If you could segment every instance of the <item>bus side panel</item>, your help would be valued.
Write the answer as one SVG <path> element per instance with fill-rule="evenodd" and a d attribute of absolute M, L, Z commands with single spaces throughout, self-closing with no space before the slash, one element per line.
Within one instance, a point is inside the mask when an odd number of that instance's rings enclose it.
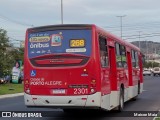
<path fill-rule="evenodd" d="M 127 52 L 127 56 L 128 66 L 128 71 L 129 75 L 128 73 L 129 79 L 129 86 L 133 86 L 132 75 L 132 70 L 131 57 L 131 53 L 129 52 Z"/>
<path fill-rule="evenodd" d="M 114 107 L 118 106 L 119 102 L 119 94 L 118 89 L 117 85 L 118 87 L 117 76 L 116 63 L 115 48 L 113 47 L 109 47 L 109 53 L 110 67 L 110 83 L 111 87 L 110 102 L 110 108 L 108 109 L 116 108 Z"/>
<path fill-rule="evenodd" d="M 115 48 L 113 47 L 109 47 L 109 53 L 110 67 L 110 79 L 111 91 L 117 91 L 117 83 L 118 85 L 117 81 L 117 77 L 116 64 L 115 50 Z"/>
<path fill-rule="evenodd" d="M 101 70 L 100 67 L 100 62 L 99 55 L 100 57 L 99 52 L 99 46 L 98 37 L 97 30 L 94 26 L 92 29 L 92 42 L 93 40 L 92 45 L 93 45 L 92 48 L 93 48 L 92 51 L 93 60 L 94 62 L 92 68 L 93 66 L 93 69 L 94 73 L 93 73 L 96 78 L 96 84 L 97 86 L 96 87 L 97 91 L 101 92 L 101 82 L 100 75 L 101 77 L 100 70 Z"/>
<path fill-rule="evenodd" d="M 93 44 L 93 49 L 95 46 L 95 49 L 93 50 L 95 54 L 95 56 L 96 62 L 95 67 L 97 67 L 97 71 L 96 72 L 98 73 L 97 78 L 97 82 L 98 82 L 97 86 L 97 90 L 100 90 L 100 104 L 101 108 L 108 109 L 109 107 L 109 101 L 110 103 L 109 95 L 111 91 L 110 90 L 110 86 L 109 73 L 109 69 L 111 68 L 107 67 L 101 67 L 100 53 L 99 38 L 99 34 L 97 34 L 102 32 L 98 30 L 95 33 L 95 42 L 92 42 L 96 44 Z"/>
<path fill-rule="evenodd" d="M 132 67 L 131 55 L 130 51 L 127 51 L 127 55 L 128 67 L 128 71 L 129 75 L 128 73 L 129 77 L 129 81 L 127 82 L 129 82 L 128 95 L 128 100 L 136 96 L 137 94 L 137 86 L 133 86 L 133 80 Z"/>
<path fill-rule="evenodd" d="M 133 83 L 132 90 L 133 94 L 132 98 L 138 95 L 138 83 L 140 78 L 139 74 L 140 76 L 139 72 L 139 68 L 136 68 L 132 67 L 132 73 L 133 77 L 132 75 L 133 79 Z"/>

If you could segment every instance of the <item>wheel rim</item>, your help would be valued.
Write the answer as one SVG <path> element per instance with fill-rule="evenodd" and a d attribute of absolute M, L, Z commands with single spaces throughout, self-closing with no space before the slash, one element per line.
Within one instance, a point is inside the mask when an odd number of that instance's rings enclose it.
<path fill-rule="evenodd" d="M 124 106 L 124 104 L 123 97 L 121 93 L 120 102 L 120 106 L 122 110 Z"/>

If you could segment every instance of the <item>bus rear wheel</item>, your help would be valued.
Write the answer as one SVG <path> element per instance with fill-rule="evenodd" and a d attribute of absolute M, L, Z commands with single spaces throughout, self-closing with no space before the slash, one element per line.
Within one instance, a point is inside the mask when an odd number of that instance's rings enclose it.
<path fill-rule="evenodd" d="M 124 107 L 124 92 L 122 88 L 120 90 L 119 102 L 118 111 L 121 111 L 119 112 L 123 111 Z"/>

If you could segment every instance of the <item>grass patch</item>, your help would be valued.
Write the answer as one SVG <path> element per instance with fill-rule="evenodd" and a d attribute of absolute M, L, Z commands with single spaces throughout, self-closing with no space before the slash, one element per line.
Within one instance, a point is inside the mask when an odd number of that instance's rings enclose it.
<path fill-rule="evenodd" d="M 160 120 L 160 119 L 159 112 L 157 117 L 153 117 L 155 118 L 152 120 Z"/>
<path fill-rule="evenodd" d="M 158 117 L 153 120 L 160 120 L 160 117 Z"/>
<path fill-rule="evenodd" d="M 23 92 L 24 91 L 23 88 L 23 84 L 16 84 L 9 83 L 5 84 L 0 84 L 0 95 L 10 94 L 19 93 Z"/>

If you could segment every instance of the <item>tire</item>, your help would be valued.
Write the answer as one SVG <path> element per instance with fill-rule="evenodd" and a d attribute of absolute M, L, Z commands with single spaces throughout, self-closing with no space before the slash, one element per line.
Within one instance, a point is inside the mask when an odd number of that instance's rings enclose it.
<path fill-rule="evenodd" d="M 138 83 L 138 94 L 140 94 L 140 86 L 141 88 L 140 84 L 140 80 Z"/>
<path fill-rule="evenodd" d="M 119 102 L 119 106 L 114 110 L 117 110 L 119 112 L 123 111 L 124 107 L 124 92 L 122 88 L 120 90 Z"/>

